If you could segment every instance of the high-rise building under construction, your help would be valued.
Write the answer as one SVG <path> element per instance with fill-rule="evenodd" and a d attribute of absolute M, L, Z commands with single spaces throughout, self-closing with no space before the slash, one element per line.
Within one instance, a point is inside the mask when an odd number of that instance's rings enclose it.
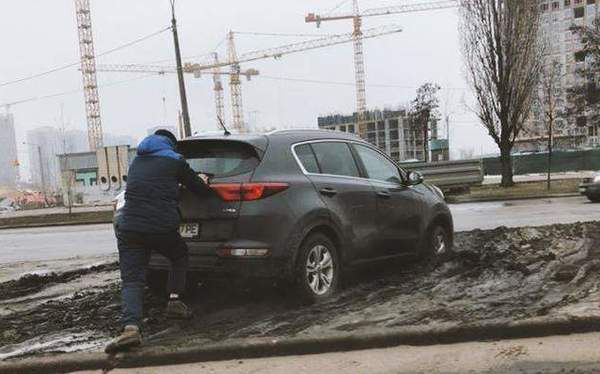
<path fill-rule="evenodd" d="M 546 65 L 558 62 L 560 69 L 557 79 L 561 94 L 560 101 L 567 102 L 567 89 L 582 81 L 576 72 L 585 65 L 585 54 L 581 53 L 582 45 L 578 35 L 571 30 L 571 26 L 592 26 L 600 11 L 600 2 L 596 0 L 538 0 L 541 12 L 541 38 L 547 45 Z M 578 116 L 558 118 L 553 130 L 554 147 L 560 149 L 573 149 L 600 146 L 600 125 L 586 120 L 586 113 L 582 113 Z M 547 149 L 548 137 L 548 131 L 544 118 L 543 109 L 534 107 L 531 115 L 531 119 L 515 143 L 515 151 L 543 151 Z"/>
<path fill-rule="evenodd" d="M 19 164 L 18 159 L 14 122 L 12 114 L 0 114 L 0 186 L 7 186 L 11 187 L 15 186 L 17 180 Z"/>
<path fill-rule="evenodd" d="M 372 144 L 376 146 L 396 161 L 417 160 L 424 160 L 423 136 L 422 131 L 414 126 L 411 126 L 405 110 L 375 110 L 364 113 L 365 128 L 366 130 L 365 139 Z M 353 133 L 358 133 L 358 129 L 356 124 L 358 120 L 358 116 L 355 112 L 353 115 L 345 115 L 337 114 L 318 118 L 318 124 L 319 128 Z"/>

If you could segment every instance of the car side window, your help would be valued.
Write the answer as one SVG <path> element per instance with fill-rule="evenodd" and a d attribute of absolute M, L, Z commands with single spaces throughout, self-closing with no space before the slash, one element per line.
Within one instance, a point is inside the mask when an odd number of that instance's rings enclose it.
<path fill-rule="evenodd" d="M 326 174 L 345 176 L 359 177 L 360 173 L 348 144 L 343 142 L 320 142 L 310 144 L 317 158 L 318 164 L 321 169 L 321 173 Z"/>
<path fill-rule="evenodd" d="M 303 144 L 295 147 L 294 150 L 298 158 L 305 170 L 309 173 L 318 173 L 320 172 L 318 163 L 314 154 L 309 144 Z"/>
<path fill-rule="evenodd" d="M 370 179 L 378 180 L 398 184 L 402 183 L 402 177 L 398 168 L 395 164 L 379 153 L 366 146 L 355 144 L 354 146 L 366 170 L 367 174 Z"/>

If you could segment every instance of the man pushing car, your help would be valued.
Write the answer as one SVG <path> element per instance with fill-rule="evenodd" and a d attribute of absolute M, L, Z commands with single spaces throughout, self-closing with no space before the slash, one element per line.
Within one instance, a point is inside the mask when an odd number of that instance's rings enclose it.
<path fill-rule="evenodd" d="M 117 238 L 122 286 L 122 306 L 121 321 L 123 328 L 121 335 L 108 344 L 105 350 L 109 354 L 142 344 L 141 329 L 146 271 L 152 250 L 156 251 L 170 261 L 171 265 L 168 278 L 167 289 L 169 297 L 166 313 L 168 318 L 179 319 L 188 319 L 192 317 L 192 311 L 181 299 L 186 287 L 186 275 L 188 264 L 188 250 L 179 233 L 180 219 L 178 208 L 178 196 L 180 184 L 199 196 L 210 193 L 207 177 L 199 177 L 176 150 L 177 138 L 168 130 L 159 130 L 147 137 L 139 144 L 136 156 L 129 169 L 125 194 L 125 204 L 117 218 L 115 228 Z"/>

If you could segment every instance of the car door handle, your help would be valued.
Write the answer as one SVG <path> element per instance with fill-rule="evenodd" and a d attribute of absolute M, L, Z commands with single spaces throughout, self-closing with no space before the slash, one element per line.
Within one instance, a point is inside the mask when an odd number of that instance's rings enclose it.
<path fill-rule="evenodd" d="M 325 187 L 325 188 L 320 189 L 320 193 L 327 196 L 333 196 L 337 194 L 337 191 L 334 189 L 329 187 Z"/>
<path fill-rule="evenodd" d="M 378 193 L 377 191 L 377 196 L 381 198 L 387 199 L 391 198 L 391 194 L 389 192 L 383 191 L 379 191 Z"/>

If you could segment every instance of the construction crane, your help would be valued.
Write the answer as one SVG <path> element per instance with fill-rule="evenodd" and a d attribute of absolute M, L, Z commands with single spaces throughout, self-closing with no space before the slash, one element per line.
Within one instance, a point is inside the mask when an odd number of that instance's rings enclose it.
<path fill-rule="evenodd" d="M 458 0 L 449 0 L 401 5 L 396 6 L 376 8 L 360 11 L 358 0 L 353 0 L 353 8 L 352 13 L 336 13 L 323 16 L 313 13 L 309 13 L 305 18 L 305 23 L 316 23 L 316 27 L 320 27 L 322 22 L 352 19 L 353 23 L 353 30 L 352 34 L 353 38 L 356 91 L 356 104 L 359 127 L 359 134 L 364 137 L 364 127 L 360 124 L 365 120 L 366 108 L 366 85 L 364 55 L 363 43 L 364 35 L 362 31 L 362 18 L 366 17 L 399 14 L 417 12 L 452 8 L 458 6 Z"/>
<path fill-rule="evenodd" d="M 92 24 L 89 0 L 75 0 L 75 7 L 78 31 L 80 49 L 81 67 L 85 100 L 88 131 L 88 139 L 90 150 L 93 151 L 103 146 L 103 136 L 100 112 L 100 106 L 96 73 L 96 66 L 92 28 Z"/>
<path fill-rule="evenodd" d="M 173 66 L 149 65 L 127 64 L 100 64 L 96 70 L 100 72 L 114 72 L 137 73 L 155 73 L 161 75 L 177 73 L 177 68 Z M 204 73 L 198 70 L 192 70 L 184 67 L 184 73 L 193 74 L 198 78 L 203 74 L 213 75 L 214 91 L 217 120 L 217 126 L 220 127 L 220 120 L 223 120 L 224 114 L 223 85 L 221 79 L 221 75 L 232 75 L 232 72 L 222 72 L 219 66 L 215 66 L 212 71 Z M 238 81 L 240 76 L 245 76 L 248 81 L 254 76 L 258 76 L 260 73 L 257 69 L 250 68 L 236 73 Z M 219 64 L 218 53 L 213 53 L 212 58 L 209 63 L 214 65 Z"/>
<path fill-rule="evenodd" d="M 219 126 L 224 120 L 224 105 L 223 86 L 221 78 L 221 70 L 218 66 L 213 69 L 213 80 L 214 88 L 213 86 L 214 93 L 216 112 L 217 120 Z M 219 63 L 218 53 L 215 51 L 212 55 L 213 59 L 213 63 Z M 250 77 L 248 74 L 248 80 Z"/>
<path fill-rule="evenodd" d="M 233 121 L 233 126 L 239 131 L 243 131 L 244 127 L 243 118 L 243 109 L 241 85 L 240 80 L 234 78 L 239 75 L 240 64 L 270 58 L 278 59 L 285 55 L 310 50 L 322 48 L 347 43 L 354 40 L 354 33 L 341 34 L 294 43 L 267 49 L 248 52 L 238 56 L 236 52 L 234 38 L 234 32 L 230 32 L 228 35 L 229 44 L 228 49 L 229 61 L 209 64 L 193 63 L 188 63 L 184 65 L 184 70 L 188 72 L 201 72 L 205 70 L 231 66 L 231 78 L 230 82 L 231 86 Z M 367 39 L 389 34 L 397 33 L 403 31 L 400 26 L 395 25 L 372 28 L 362 32 L 362 39 Z"/>
<path fill-rule="evenodd" d="M 233 31 L 230 31 L 228 35 L 228 55 L 229 61 L 234 63 L 230 67 L 231 74 L 230 77 L 230 90 L 232 110 L 232 122 L 233 128 L 239 132 L 243 132 L 245 128 L 243 114 L 243 104 L 241 84 L 239 76 L 241 67 L 238 60 Z"/>

